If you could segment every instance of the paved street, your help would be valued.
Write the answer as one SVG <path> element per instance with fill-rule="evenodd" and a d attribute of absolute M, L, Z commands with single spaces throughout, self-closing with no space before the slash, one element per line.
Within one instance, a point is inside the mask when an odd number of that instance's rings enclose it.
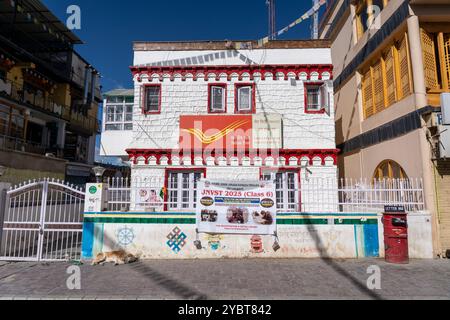
<path fill-rule="evenodd" d="M 81 290 L 68 290 L 66 284 L 68 263 L 43 264 L 39 263 L 0 263 L 0 299 L 7 299 L 450 299 L 450 260 L 413 261 L 408 265 L 401 266 L 388 264 L 381 260 L 322 260 L 318 259 L 304 260 L 227 260 L 170 261 L 146 261 L 124 266 L 107 265 L 94 267 L 86 264 L 81 266 Z M 381 270 L 381 290 L 369 291 L 366 285 L 368 277 L 367 268 L 372 265 L 378 265 Z"/>

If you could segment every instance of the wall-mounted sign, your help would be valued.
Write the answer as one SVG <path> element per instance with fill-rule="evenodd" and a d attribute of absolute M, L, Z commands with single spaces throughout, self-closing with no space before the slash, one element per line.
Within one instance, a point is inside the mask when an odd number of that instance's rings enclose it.
<path fill-rule="evenodd" d="M 282 148 L 282 123 L 280 115 L 256 114 L 258 115 L 216 115 L 194 116 L 180 116 L 180 149 L 219 149 L 223 150 L 230 149 L 239 149 Z"/>
<path fill-rule="evenodd" d="M 275 187 L 272 182 L 265 182 L 225 181 L 215 181 L 203 180 L 198 183 L 197 210 L 197 227 L 199 232 L 218 234 L 240 234 L 263 235 L 271 235 L 275 234 L 276 228 L 276 198 Z"/>
<path fill-rule="evenodd" d="M 85 208 L 84 212 L 102 212 L 106 207 L 106 197 L 107 185 L 99 183 L 94 184 L 88 184 L 86 185 Z"/>

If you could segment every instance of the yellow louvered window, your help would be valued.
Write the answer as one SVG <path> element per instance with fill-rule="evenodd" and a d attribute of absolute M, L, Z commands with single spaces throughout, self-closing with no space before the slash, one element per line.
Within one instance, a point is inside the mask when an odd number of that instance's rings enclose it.
<path fill-rule="evenodd" d="M 387 106 L 389 106 L 393 104 L 397 101 L 396 84 L 395 77 L 395 70 L 394 61 L 393 48 L 389 48 L 389 49 L 386 53 L 384 58 L 385 66 L 385 74 L 386 100 Z"/>
<path fill-rule="evenodd" d="M 425 80 L 427 89 L 430 90 L 439 88 L 439 84 L 437 71 L 436 56 L 435 52 L 436 52 L 434 36 L 426 32 L 425 30 L 421 29 L 421 33 L 423 54 L 423 60 L 425 76 Z"/>
<path fill-rule="evenodd" d="M 410 71 L 409 52 L 407 37 L 406 34 L 398 45 L 398 53 L 400 86 L 400 91 L 402 98 L 409 96 L 412 92 L 411 77 Z"/>
<path fill-rule="evenodd" d="M 384 94 L 383 72 L 382 66 L 382 62 L 383 61 L 379 60 L 374 64 L 373 69 L 373 82 L 375 111 L 375 113 L 381 112 L 384 108 L 385 107 Z"/>
<path fill-rule="evenodd" d="M 450 34 L 444 34 L 444 52 L 443 63 L 445 67 L 446 73 L 447 82 L 450 82 Z M 448 87 L 447 90 L 450 90 L 450 83 L 447 83 Z"/>
<path fill-rule="evenodd" d="M 362 79 L 362 85 L 363 105 L 365 118 L 367 118 L 373 115 L 374 113 L 373 87 L 372 82 L 371 68 L 370 68 L 363 74 Z"/>

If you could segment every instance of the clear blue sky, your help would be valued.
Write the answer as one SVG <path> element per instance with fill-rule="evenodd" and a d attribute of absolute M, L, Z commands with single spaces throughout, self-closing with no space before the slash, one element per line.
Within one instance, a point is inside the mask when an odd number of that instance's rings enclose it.
<path fill-rule="evenodd" d="M 101 72 L 103 76 L 102 83 L 104 91 L 122 87 L 131 87 L 131 74 L 128 67 L 132 64 L 132 41 L 139 41 L 218 40 L 237 40 L 258 39 L 266 36 L 268 28 L 267 7 L 264 0 L 232 0 L 222 1 L 200 0 L 191 1 L 173 0 L 127 0 L 43 0 L 44 4 L 59 18 L 65 22 L 68 16 L 66 12 L 68 6 L 74 4 L 80 6 L 82 15 L 81 30 L 74 31 L 86 44 L 76 46 L 76 50 Z M 305 13 L 312 5 L 312 0 L 277 0 L 277 30 L 281 29 Z M 284 34 L 280 39 L 306 39 L 310 37 L 310 19 Z"/>

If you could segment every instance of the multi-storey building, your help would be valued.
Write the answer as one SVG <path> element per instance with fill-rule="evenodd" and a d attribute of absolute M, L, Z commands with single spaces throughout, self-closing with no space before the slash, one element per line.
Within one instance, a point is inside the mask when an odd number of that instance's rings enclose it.
<path fill-rule="evenodd" d="M 82 43 L 78 37 L 69 30 L 39 1 L 11 1 L 0 2 L 0 165 L 7 167 L 6 175 L 1 179 L 14 183 L 41 177 L 51 177 L 68 180 L 74 183 L 85 183 L 90 176 L 95 154 L 95 137 L 99 130 L 97 117 L 98 107 L 101 97 L 98 71 L 74 51 L 74 46 Z"/>
<path fill-rule="evenodd" d="M 100 155 L 104 157 L 116 157 L 120 158 L 124 161 L 128 161 L 128 154 L 126 151 L 132 141 L 133 127 L 134 89 L 117 89 L 104 94 L 103 107 L 103 113 L 102 130 L 100 148 Z"/>
<path fill-rule="evenodd" d="M 299 210 L 300 204 L 306 200 L 301 198 L 300 186 L 308 183 L 310 177 L 330 178 L 335 182 L 337 177 L 333 98 L 333 90 L 330 84 L 333 75 L 329 45 L 327 41 L 273 41 L 260 48 L 255 41 L 245 42 L 245 46 L 226 41 L 208 42 L 138 42 L 134 44 L 134 65 L 132 69 L 134 84 L 134 100 L 131 141 L 126 149 L 132 164 L 132 179 L 159 179 L 164 182 L 156 188 L 165 188 L 166 211 L 191 210 L 195 207 L 195 183 L 200 178 L 231 180 L 244 180 L 273 179 L 277 181 L 279 209 Z M 103 146 L 109 155 L 122 155 L 123 151 L 114 149 L 112 144 L 120 145 L 129 138 L 128 131 L 132 127 L 127 122 L 128 110 L 125 98 L 117 100 L 114 93 L 107 98 L 105 113 L 105 134 Z"/>
<path fill-rule="evenodd" d="M 342 177 L 355 178 L 423 178 L 426 204 L 433 217 L 435 254 L 450 249 L 450 202 L 447 195 L 450 187 L 449 162 L 439 154 L 441 134 L 447 129 L 440 127 L 441 93 L 450 92 L 450 2 L 446 0 L 337 0 L 328 2 L 328 9 L 321 23 L 321 38 L 331 38 L 331 51 L 334 68 L 334 80 L 336 111 L 336 135 L 338 148 L 342 151 L 339 158 L 339 172 Z"/>

